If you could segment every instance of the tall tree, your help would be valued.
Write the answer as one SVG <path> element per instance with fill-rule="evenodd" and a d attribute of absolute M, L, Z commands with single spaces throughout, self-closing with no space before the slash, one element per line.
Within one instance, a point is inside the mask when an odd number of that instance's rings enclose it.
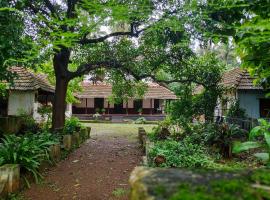
<path fill-rule="evenodd" d="M 197 28 L 203 30 L 204 34 L 214 41 L 227 41 L 229 37 L 233 37 L 235 43 L 237 47 L 238 56 L 241 58 L 242 64 L 251 74 L 257 76 L 259 81 L 266 89 L 270 89 L 270 42 L 269 38 L 270 34 L 270 2 L 267 0 L 256 0 L 252 1 L 246 0 L 226 0 L 222 1 L 216 0 L 210 0 L 208 1 L 197 1 L 194 11 L 196 15 L 201 17 L 201 26 L 197 26 Z"/>
<path fill-rule="evenodd" d="M 122 42 L 119 38 L 132 37 L 138 37 L 144 32 L 148 30 L 156 22 L 160 22 L 168 16 L 174 14 L 178 8 L 176 3 L 171 4 L 167 1 L 135 0 L 119 0 L 121 1 L 111 0 L 104 1 L 98 0 L 91 1 L 85 0 L 61 0 L 57 1 L 45 0 L 39 0 L 35 1 L 27 0 L 15 0 L 9 5 L 24 11 L 29 16 L 24 19 L 27 27 L 27 32 L 39 46 L 41 53 L 48 52 L 53 56 L 53 64 L 56 80 L 56 85 L 53 112 L 53 128 L 55 129 L 63 127 L 65 118 L 65 101 L 68 85 L 71 80 L 98 68 L 106 68 L 119 70 L 128 73 L 132 62 L 136 57 L 136 51 L 129 52 L 130 48 L 126 45 L 127 48 L 121 48 L 117 44 Z M 111 32 L 120 24 L 128 24 L 129 30 Z M 129 46 L 136 46 L 136 44 L 129 44 Z M 117 54 L 113 53 L 118 50 Z"/>
<path fill-rule="evenodd" d="M 0 31 L 1 29 L 0 36 L 0 80 L 12 80 L 13 75 L 7 68 L 13 65 L 25 61 L 23 60 L 26 56 L 27 52 L 30 48 L 27 38 L 24 33 L 23 14 L 18 11 L 18 10 L 8 7 L 10 1 L 2 0 L 0 3 Z"/>

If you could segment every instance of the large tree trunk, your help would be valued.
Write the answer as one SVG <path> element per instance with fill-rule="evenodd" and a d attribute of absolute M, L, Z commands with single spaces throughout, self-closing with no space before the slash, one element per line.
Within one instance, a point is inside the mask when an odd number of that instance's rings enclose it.
<path fill-rule="evenodd" d="M 64 79 L 66 78 L 56 77 L 56 86 L 54 100 L 53 107 L 52 126 L 53 130 L 61 129 L 64 127 L 65 119 L 66 101 L 65 102 L 67 89 L 68 84 L 68 80 Z"/>
<path fill-rule="evenodd" d="M 63 49 L 54 55 L 53 63 L 54 67 L 55 74 L 56 80 L 56 85 L 54 99 L 53 107 L 52 120 L 52 126 L 53 130 L 55 130 L 62 129 L 64 126 L 65 120 L 66 100 L 65 102 L 68 84 L 70 79 L 68 75 L 68 66 L 70 54 L 70 52 L 67 48 L 63 48 Z"/>

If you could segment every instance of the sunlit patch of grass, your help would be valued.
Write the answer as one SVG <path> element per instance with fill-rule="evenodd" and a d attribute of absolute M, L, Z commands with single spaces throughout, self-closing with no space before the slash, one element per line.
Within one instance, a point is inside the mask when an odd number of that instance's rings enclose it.
<path fill-rule="evenodd" d="M 116 197 L 121 197 L 127 194 L 127 190 L 126 190 L 122 188 L 117 188 L 111 193 Z"/>

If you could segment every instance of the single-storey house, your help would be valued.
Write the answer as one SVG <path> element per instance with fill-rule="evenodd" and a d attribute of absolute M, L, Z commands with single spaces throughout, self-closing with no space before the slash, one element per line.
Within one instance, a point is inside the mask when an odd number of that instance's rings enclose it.
<path fill-rule="evenodd" d="M 38 112 L 38 108 L 42 105 L 52 104 L 54 93 L 54 88 L 48 81 L 44 75 L 40 74 L 35 74 L 24 68 L 20 67 L 11 67 L 10 69 L 15 75 L 14 79 L 12 83 L 7 84 L 7 98 L 1 98 L 0 103 L 0 116 L 4 117 L 9 116 L 18 116 L 24 114 L 32 115 L 36 120 L 40 120 L 40 116 Z"/>
<path fill-rule="evenodd" d="M 230 107 L 232 102 L 239 101 L 239 106 L 245 110 L 249 118 L 257 119 L 258 118 L 270 118 L 270 99 L 266 97 L 266 91 L 262 87 L 258 85 L 254 85 L 254 78 L 250 76 L 247 71 L 240 68 L 235 68 L 231 70 L 224 73 L 222 81 L 222 85 L 227 88 L 227 92 L 224 95 L 223 100 L 218 100 L 217 106 L 215 112 L 215 116 L 224 116 L 226 112 Z"/>
<path fill-rule="evenodd" d="M 112 85 L 104 82 L 98 82 L 94 84 L 91 82 L 82 82 L 83 91 L 77 95 L 81 103 L 73 104 L 72 109 L 72 113 L 76 116 L 82 117 L 83 115 L 88 116 L 92 115 L 98 112 L 105 115 L 109 116 L 116 115 L 123 115 L 136 116 L 140 115 L 147 116 L 159 115 L 164 116 L 165 106 L 166 102 L 173 100 L 177 98 L 173 92 L 166 88 L 155 83 L 148 83 L 148 87 L 143 99 L 130 99 L 126 102 L 122 102 L 119 104 L 111 104 L 108 100 L 112 93 Z M 103 110 L 103 113 L 100 111 Z"/>

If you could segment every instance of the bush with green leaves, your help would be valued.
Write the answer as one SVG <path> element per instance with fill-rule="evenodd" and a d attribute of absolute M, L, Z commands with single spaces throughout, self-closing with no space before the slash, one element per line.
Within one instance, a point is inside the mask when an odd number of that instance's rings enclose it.
<path fill-rule="evenodd" d="M 230 118 L 237 118 L 246 119 L 247 117 L 247 115 L 245 109 L 241 108 L 240 105 L 239 101 L 237 101 L 233 103 L 230 107 L 228 111 L 226 116 Z"/>
<path fill-rule="evenodd" d="M 134 122 L 136 124 L 145 124 L 147 120 L 143 117 L 141 117 L 137 118 Z"/>
<path fill-rule="evenodd" d="M 38 182 L 42 176 L 38 171 L 40 165 L 43 160 L 50 161 L 49 150 L 50 146 L 59 143 L 58 138 L 54 135 L 48 132 L 44 132 L 36 134 L 29 134 L 17 136 L 15 135 L 5 135 L 0 144 L 0 153 L 1 157 L 0 161 L 0 165 L 7 164 L 19 164 L 22 172 L 30 172 L 34 176 L 36 181 Z"/>
<path fill-rule="evenodd" d="M 259 126 L 256 127 L 251 130 L 249 136 L 249 141 L 245 142 L 242 143 L 238 142 L 234 144 L 233 152 L 235 153 L 239 153 L 245 151 L 247 151 L 251 149 L 255 149 L 259 148 L 263 149 L 263 152 L 257 153 L 254 154 L 255 157 L 261 160 L 266 163 L 267 163 L 267 166 L 270 166 L 270 122 L 264 119 L 259 119 Z"/>
<path fill-rule="evenodd" d="M 75 117 L 72 117 L 70 118 L 65 121 L 65 125 L 63 130 L 64 134 L 73 134 L 75 132 L 80 130 L 82 126 L 82 125 L 79 120 L 79 119 Z"/>
<path fill-rule="evenodd" d="M 228 124 L 225 123 L 221 124 L 211 124 L 207 125 L 205 130 L 203 131 L 209 131 L 203 133 L 204 137 L 204 141 L 206 145 L 210 146 L 214 146 L 219 150 L 220 156 L 221 154 L 223 158 L 232 158 L 232 154 L 233 142 L 237 137 L 244 137 L 244 133 L 243 132 L 239 127 L 239 126 L 232 124 Z"/>
<path fill-rule="evenodd" d="M 160 156 L 164 157 L 164 162 L 158 166 L 163 167 L 192 167 L 190 168 L 197 167 L 207 167 L 212 161 L 210 157 L 207 152 L 206 148 L 203 145 L 191 143 L 188 139 L 184 139 L 184 140 L 179 142 L 174 140 L 157 141 L 149 150 L 150 167 L 151 166 L 156 166 L 155 159 Z"/>
<path fill-rule="evenodd" d="M 41 131 L 41 127 L 39 125 L 35 120 L 32 115 L 30 115 L 23 111 L 20 111 L 20 116 L 19 114 L 21 121 L 21 127 L 19 131 L 21 134 L 32 133 L 36 133 L 40 131 Z"/>

